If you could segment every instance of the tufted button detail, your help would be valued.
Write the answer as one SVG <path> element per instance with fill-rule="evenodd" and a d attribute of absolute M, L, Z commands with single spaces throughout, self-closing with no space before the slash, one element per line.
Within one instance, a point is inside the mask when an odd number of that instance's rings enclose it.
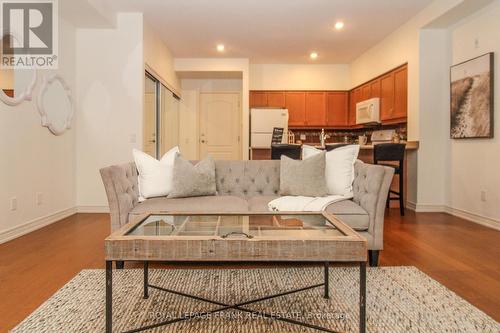
<path fill-rule="evenodd" d="M 255 183 L 255 178 L 252 178 L 251 181 L 253 183 Z"/>
<path fill-rule="evenodd" d="M 261 190 L 256 191 L 260 194 L 263 194 L 263 191 Z"/>
<path fill-rule="evenodd" d="M 246 194 L 249 192 L 245 189 L 244 191 L 243 189 L 243 193 Z"/>
<path fill-rule="evenodd" d="M 278 194 L 278 191 L 276 190 L 274 190 L 274 194 Z"/>
<path fill-rule="evenodd" d="M 239 177 L 238 179 L 237 177 L 235 180 L 236 183 L 239 183 L 240 181 Z"/>

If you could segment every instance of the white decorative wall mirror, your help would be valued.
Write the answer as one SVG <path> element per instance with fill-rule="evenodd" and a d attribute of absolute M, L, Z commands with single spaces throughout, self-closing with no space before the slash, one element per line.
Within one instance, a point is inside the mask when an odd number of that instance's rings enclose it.
<path fill-rule="evenodd" d="M 0 100 L 8 105 L 14 106 L 26 100 L 32 100 L 32 94 L 37 78 L 37 73 L 36 69 L 24 69 L 4 68 L 0 68 Z M 11 38 L 16 38 L 11 35 L 4 35 L 1 40 L 1 50 L 5 49 L 5 44 L 10 43 Z"/>
<path fill-rule="evenodd" d="M 71 90 L 63 78 L 56 74 L 52 74 L 44 77 L 40 91 L 37 100 L 37 107 L 41 116 L 42 126 L 46 127 L 55 135 L 62 135 L 67 130 L 71 128 L 71 125 L 74 111 L 73 110 L 73 103 L 71 95 Z"/>

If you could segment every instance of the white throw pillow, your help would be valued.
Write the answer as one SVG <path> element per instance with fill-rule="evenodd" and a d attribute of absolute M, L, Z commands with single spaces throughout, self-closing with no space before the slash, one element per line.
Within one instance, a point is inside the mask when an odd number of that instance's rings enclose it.
<path fill-rule="evenodd" d="M 326 153 L 326 159 L 325 176 L 328 190 L 331 195 L 340 195 L 348 197 L 352 197 L 353 193 L 352 185 L 354 180 L 354 164 L 358 156 L 360 147 L 357 145 L 350 145 L 334 149 Z M 304 145 L 302 149 L 303 159 L 313 156 L 322 152 L 323 151 L 312 146 Z"/>
<path fill-rule="evenodd" d="M 174 161 L 177 153 L 179 153 L 179 148 L 176 146 L 163 155 L 163 157 L 159 160 L 139 150 L 135 149 L 133 151 L 134 160 L 139 174 L 138 178 L 139 194 L 139 201 L 143 201 L 148 198 L 155 197 L 166 196 L 170 193 L 172 189 L 173 171 Z"/>

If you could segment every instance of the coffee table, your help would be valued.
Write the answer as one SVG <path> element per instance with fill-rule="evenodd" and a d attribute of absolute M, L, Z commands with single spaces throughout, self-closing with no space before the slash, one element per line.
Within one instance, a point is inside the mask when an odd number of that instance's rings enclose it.
<path fill-rule="evenodd" d="M 355 263 L 360 269 L 359 332 L 366 332 L 366 270 L 367 248 L 366 240 L 333 215 L 325 212 L 321 213 L 243 213 L 205 214 L 184 213 L 146 214 L 135 218 L 105 239 L 106 279 L 106 332 L 112 332 L 112 261 L 142 261 L 144 265 L 144 298 L 148 298 L 150 289 L 166 292 L 218 305 L 217 309 L 205 312 L 168 320 L 134 329 L 127 332 L 137 332 L 226 310 L 237 310 L 316 329 L 321 331 L 335 332 L 327 328 L 267 313 L 250 310 L 246 306 L 253 303 L 314 288 L 324 287 L 324 298 L 329 298 L 329 263 Z M 235 304 L 226 304 L 197 296 L 150 284 L 148 278 L 149 262 L 321 262 L 324 266 L 324 283 L 309 286 Z"/>

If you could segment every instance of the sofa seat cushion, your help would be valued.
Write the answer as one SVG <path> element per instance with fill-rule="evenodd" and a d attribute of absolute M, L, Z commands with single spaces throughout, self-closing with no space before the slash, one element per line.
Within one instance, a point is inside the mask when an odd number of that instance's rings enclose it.
<path fill-rule="evenodd" d="M 161 197 L 148 199 L 136 205 L 128 215 L 138 215 L 148 213 L 177 212 L 204 212 L 211 213 L 222 212 L 226 213 L 235 212 L 244 212 L 248 211 L 248 205 L 246 200 L 242 198 L 234 196 L 203 196 L 199 197 L 177 198 L 171 198 Z"/>
<path fill-rule="evenodd" d="M 337 202 L 330 205 L 326 208 L 326 212 L 331 213 L 337 216 L 340 220 L 348 225 L 352 228 L 357 231 L 363 231 L 368 230 L 369 224 L 370 219 L 368 214 L 362 207 L 350 200 L 345 200 Z"/>
<path fill-rule="evenodd" d="M 273 200 L 279 197 L 277 196 L 255 196 L 248 199 L 248 203 L 249 211 L 256 212 L 270 212 L 268 207 L 268 203 Z"/>

